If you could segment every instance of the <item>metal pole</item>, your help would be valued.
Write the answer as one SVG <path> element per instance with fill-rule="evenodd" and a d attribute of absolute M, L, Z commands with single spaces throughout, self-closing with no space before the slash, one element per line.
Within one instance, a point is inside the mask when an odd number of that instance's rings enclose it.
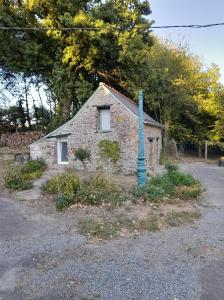
<path fill-rule="evenodd" d="M 143 91 L 139 91 L 138 96 L 138 150 L 137 169 L 138 185 L 142 187 L 146 184 L 146 169 L 145 165 L 144 146 L 144 132 L 143 113 Z"/>
<path fill-rule="evenodd" d="M 205 159 L 207 162 L 208 154 L 208 142 L 206 139 L 205 146 Z"/>

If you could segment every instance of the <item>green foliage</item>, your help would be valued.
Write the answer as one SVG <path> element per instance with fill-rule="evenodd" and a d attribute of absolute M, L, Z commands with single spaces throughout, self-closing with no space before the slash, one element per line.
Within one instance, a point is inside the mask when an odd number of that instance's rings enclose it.
<path fill-rule="evenodd" d="M 169 213 L 168 213 L 165 220 L 168 225 L 174 227 L 193 223 L 193 222 L 201 217 L 201 215 L 200 211 L 185 211 L 177 212 L 173 211 Z"/>
<path fill-rule="evenodd" d="M 5 172 L 4 177 L 4 179 L 5 187 L 12 190 L 23 190 L 30 189 L 32 186 L 31 182 L 23 178 L 20 166 L 16 165 L 9 165 Z"/>
<path fill-rule="evenodd" d="M 107 180 L 101 176 L 97 176 L 81 182 L 79 178 L 74 171 L 69 169 L 59 175 L 53 177 L 45 184 L 42 187 L 43 190 L 49 192 L 54 193 L 59 195 L 63 194 L 62 200 L 65 195 L 69 199 L 70 203 L 81 203 L 85 205 L 100 205 L 104 203 L 113 208 L 118 206 L 126 200 L 126 193 L 112 184 Z"/>
<path fill-rule="evenodd" d="M 46 168 L 46 164 L 44 160 L 40 159 L 41 160 L 31 160 L 22 165 L 14 164 L 9 165 L 4 175 L 5 186 L 9 189 L 16 190 L 22 190 L 29 189 L 32 187 L 31 180 L 41 177 L 42 173 L 45 169 Z"/>
<path fill-rule="evenodd" d="M 62 193 L 58 194 L 56 201 L 56 206 L 57 210 L 62 210 L 70 205 L 72 202 L 71 198 L 64 194 L 60 194 Z"/>
<path fill-rule="evenodd" d="M 21 171 L 21 175 L 24 180 L 32 180 L 38 178 L 40 178 L 42 174 L 42 171 L 40 170 L 35 171 L 31 172 L 27 172 L 27 173 L 22 172 L 22 169 Z"/>
<path fill-rule="evenodd" d="M 111 159 L 115 164 L 120 158 L 120 148 L 118 142 L 114 141 L 106 140 L 101 140 L 98 144 L 98 146 L 100 150 L 100 157 L 103 159 Z"/>
<path fill-rule="evenodd" d="M 178 165 L 172 162 L 172 161 L 168 161 L 165 163 L 165 167 L 168 172 L 177 171 L 178 169 Z"/>
<path fill-rule="evenodd" d="M 55 30 L 44 30 L 28 32 L 21 30 L 19 35 L 13 31 L 5 31 L 0 33 L 1 50 L 0 48 L 1 65 L 12 72 L 21 72 L 38 76 L 47 86 L 50 91 L 59 114 L 68 117 L 85 101 L 93 87 L 95 88 L 99 80 L 119 80 L 119 74 L 123 74 L 129 62 L 131 67 L 134 65 L 135 58 L 132 54 L 137 53 L 143 57 L 146 50 L 151 44 L 150 23 L 146 17 L 150 14 L 150 8 L 148 2 L 139 0 L 125 2 L 109 0 L 105 1 L 59 1 L 55 3 L 51 1 L 29 1 L 20 1 L 19 6 L 16 2 L 6 1 L 0 2 L 0 21 L 9 26 L 30 27 L 40 28 L 45 27 L 55 27 Z M 89 27 L 98 28 L 98 30 L 62 31 L 59 27 Z M 132 53 L 128 56 L 129 48 Z"/>
<path fill-rule="evenodd" d="M 164 175 L 152 177 L 148 182 L 146 186 L 142 188 L 136 186 L 133 191 L 133 196 L 136 198 L 142 198 L 147 201 L 158 202 L 170 202 L 178 200 L 176 199 L 186 200 L 195 199 L 199 197 L 203 191 L 202 187 L 198 180 L 194 179 L 194 178 L 191 174 L 187 174 L 176 170 L 176 166 L 174 167 L 169 165 L 168 172 Z"/>
<path fill-rule="evenodd" d="M 91 158 L 91 154 L 90 150 L 83 148 L 79 148 L 75 151 L 75 155 L 76 159 L 77 159 L 82 162 L 83 166 L 88 159 L 89 162 Z"/>
<path fill-rule="evenodd" d="M 46 191 L 53 193 L 62 194 L 70 198 L 70 199 L 74 199 L 75 196 L 80 188 L 81 185 L 79 177 L 75 174 L 74 170 L 70 169 L 67 169 L 66 171 L 59 175 L 53 177 L 44 185 L 43 189 Z"/>
<path fill-rule="evenodd" d="M 25 163 L 22 167 L 21 170 L 22 174 L 31 173 L 33 173 L 39 171 L 41 172 L 45 170 L 46 168 L 46 162 L 42 159 L 39 159 L 35 160 L 30 160 Z"/>
<path fill-rule="evenodd" d="M 97 177 L 93 177 L 86 181 L 82 183 L 80 190 L 77 193 L 75 202 L 80 202 L 87 205 L 99 205 L 103 203 L 105 203 L 109 204 L 113 208 L 118 206 L 119 205 L 124 201 L 126 196 L 124 192 L 120 189 L 119 189 L 101 176 L 95 176 Z"/>

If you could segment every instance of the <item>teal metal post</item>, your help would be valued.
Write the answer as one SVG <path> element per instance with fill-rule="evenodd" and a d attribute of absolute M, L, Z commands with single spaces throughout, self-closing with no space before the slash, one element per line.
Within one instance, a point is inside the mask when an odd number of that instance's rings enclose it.
<path fill-rule="evenodd" d="M 146 184 L 146 169 L 145 165 L 144 146 L 144 132 L 143 113 L 143 91 L 139 91 L 138 98 L 138 150 L 137 169 L 138 185 L 142 187 Z"/>

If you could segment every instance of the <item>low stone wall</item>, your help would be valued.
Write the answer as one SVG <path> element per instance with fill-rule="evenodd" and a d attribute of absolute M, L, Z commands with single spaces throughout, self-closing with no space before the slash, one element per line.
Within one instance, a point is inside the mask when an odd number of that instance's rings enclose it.
<path fill-rule="evenodd" d="M 43 134 L 42 132 L 38 132 L 35 131 L 31 132 L 26 132 L 8 133 L 2 134 L 1 137 L 0 141 L 3 146 L 13 147 L 17 148 L 18 147 L 27 146 L 39 139 L 43 136 Z"/>

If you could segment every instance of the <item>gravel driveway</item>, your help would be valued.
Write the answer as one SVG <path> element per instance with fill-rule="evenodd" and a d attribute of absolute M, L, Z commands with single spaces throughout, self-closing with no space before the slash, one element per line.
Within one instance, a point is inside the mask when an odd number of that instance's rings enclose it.
<path fill-rule="evenodd" d="M 135 237 L 94 244 L 89 243 L 84 237 L 71 232 L 68 224 L 72 225 L 72 218 L 66 220 L 64 214 L 41 212 L 26 203 L 10 199 L 9 195 L 1 193 L 0 200 L 0 300 L 40 299 L 48 300 L 66 299 L 89 300 L 93 299 L 118 300 L 171 300 L 175 299 L 194 300 L 224 300 L 224 294 L 224 168 L 219 168 L 213 165 L 207 165 L 199 163 L 181 165 L 181 168 L 191 172 L 200 179 L 207 189 L 201 203 L 201 208 L 203 216 L 196 225 L 170 229 L 162 232 L 147 234 Z"/>

